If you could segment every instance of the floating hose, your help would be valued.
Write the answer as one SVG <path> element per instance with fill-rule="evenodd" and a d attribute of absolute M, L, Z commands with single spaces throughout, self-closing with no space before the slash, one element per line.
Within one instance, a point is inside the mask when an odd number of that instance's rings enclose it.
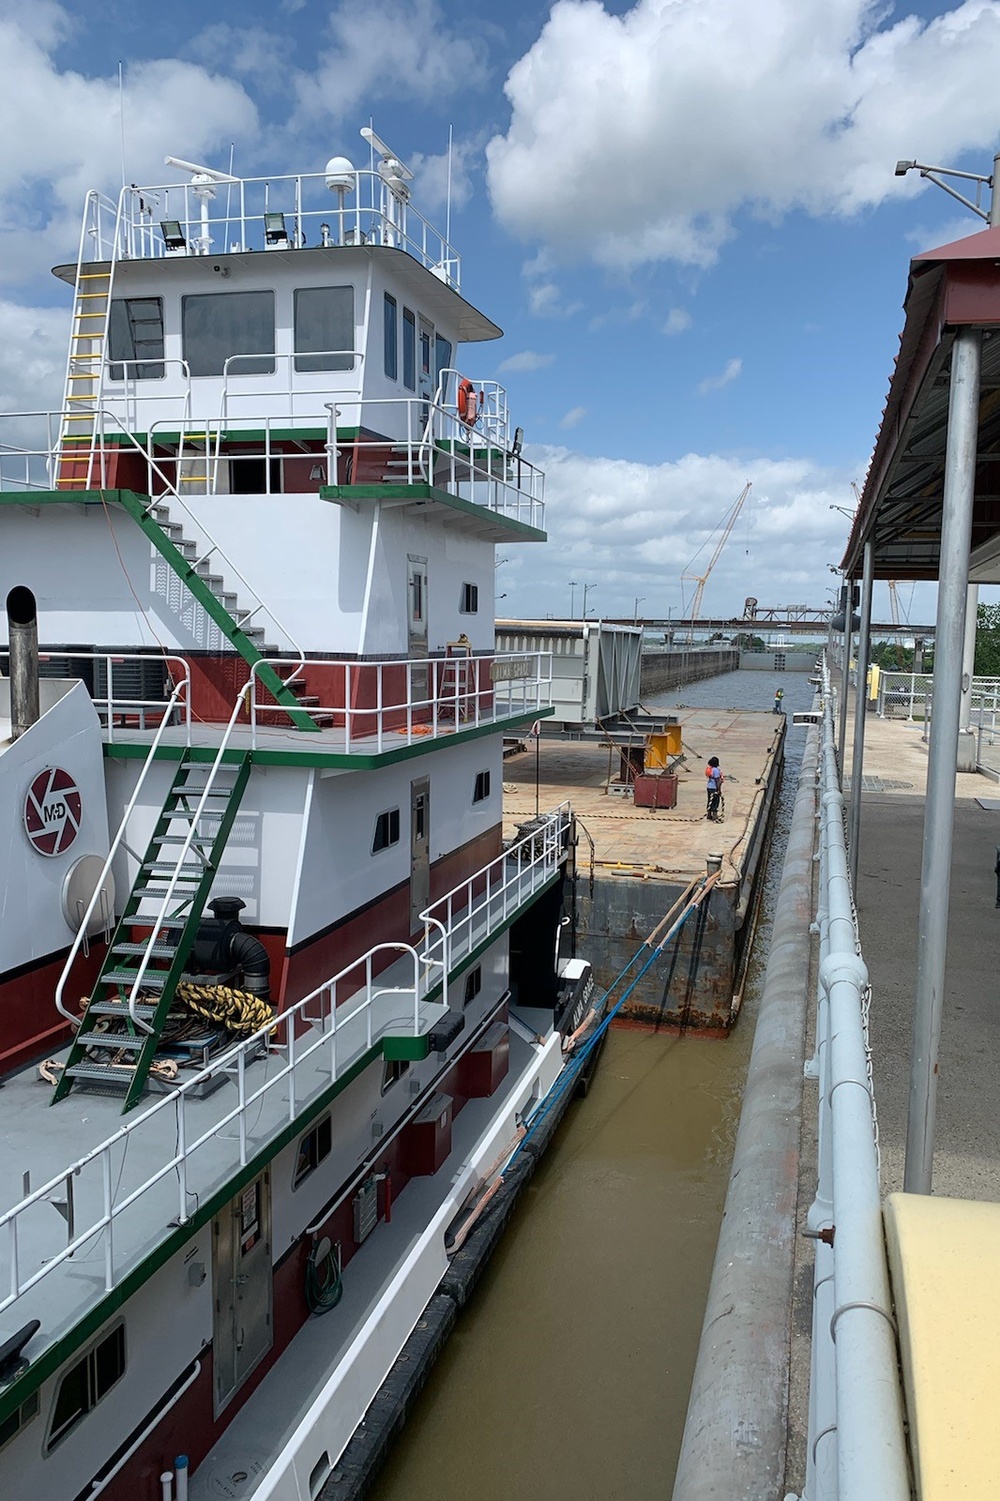
<path fill-rule="evenodd" d="M 205 1020 L 218 1023 L 231 1032 L 249 1036 L 273 1024 L 274 1009 L 256 994 L 224 985 L 203 985 L 185 982 L 177 985 L 176 997 L 186 1008 Z"/>
<path fill-rule="evenodd" d="M 330 1246 L 322 1258 L 318 1258 L 319 1242 L 315 1242 L 307 1258 L 305 1281 L 305 1295 L 307 1304 L 312 1314 L 323 1315 L 338 1305 L 343 1295 L 343 1284 L 342 1271 L 334 1247 Z"/>

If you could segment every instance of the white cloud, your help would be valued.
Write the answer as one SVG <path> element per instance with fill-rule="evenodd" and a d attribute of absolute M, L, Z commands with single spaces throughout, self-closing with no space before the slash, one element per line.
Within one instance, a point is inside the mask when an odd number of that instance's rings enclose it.
<path fill-rule="evenodd" d="M 971 148 L 993 149 L 996 134 L 995 81 L 1000 69 L 1000 0 L 968 0 L 928 21 L 910 16 L 891 25 L 879 0 L 640 0 L 622 15 L 612 15 L 596 0 L 557 0 L 538 39 L 510 71 L 505 87 L 513 111 L 508 129 L 487 146 L 490 189 L 497 215 L 511 231 L 549 246 L 560 258 L 587 257 L 616 268 L 661 259 L 709 265 L 733 230 L 733 217 L 742 207 L 772 217 L 800 208 L 811 214 L 850 214 L 892 196 L 919 192 L 919 180 L 894 178 L 892 167 L 900 155 L 938 162 Z"/>
<path fill-rule="evenodd" d="M 525 350 L 510 356 L 501 362 L 498 368 L 498 372 L 526 372 L 535 371 L 550 366 L 556 357 L 552 354 L 540 354 L 530 350 Z"/>
<path fill-rule="evenodd" d="M 0 210 L 4 224 L 18 227 L 0 232 L 0 257 L 7 280 L 38 273 L 38 231 L 46 231 L 46 260 L 75 255 L 79 218 L 86 190 L 96 187 L 116 194 L 120 172 L 120 119 L 117 75 L 110 65 L 105 77 L 89 77 L 57 67 L 50 52 L 70 34 L 72 24 L 62 7 L 48 4 L 0 17 L 0 54 L 4 59 L 4 87 L 0 94 Z M 164 181 L 163 157 L 168 151 L 202 161 L 234 138 L 253 142 L 258 130 L 257 110 L 241 85 L 190 62 L 156 59 L 130 65 L 125 74 L 125 111 L 128 173 L 131 179 L 148 182 Z"/>
<path fill-rule="evenodd" d="M 415 187 L 422 212 L 432 212 L 445 206 L 448 200 L 448 153 L 446 148 L 441 154 L 431 155 L 416 152 L 406 163 L 414 171 Z M 451 202 L 453 210 L 460 209 L 471 199 L 473 191 L 473 168 L 480 164 L 482 153 L 482 141 L 462 140 L 455 139 L 453 143 L 451 158 Z"/>
<path fill-rule="evenodd" d="M 696 558 L 702 566 L 718 539 L 718 528 L 748 479 L 752 480 L 752 491 L 711 575 L 705 593 L 706 611 L 738 615 L 748 594 L 768 606 L 802 602 L 823 606 L 828 562 L 839 562 L 846 536 L 846 521 L 828 506 L 849 500 L 851 472 L 823 468 L 805 458 L 774 460 L 692 453 L 660 465 L 578 454 L 564 447 L 533 445 L 526 455 L 546 471 L 546 525 L 550 541 L 544 549 L 518 551 L 523 566 L 516 579 L 504 577 L 509 615 L 539 613 L 539 598 L 552 599 L 552 613 L 567 610 L 570 579 L 593 581 L 596 587 L 590 601 L 600 615 L 631 615 L 635 594 L 645 595 L 648 615 L 681 614 L 681 575 Z M 690 599 L 692 584 L 684 584 L 684 596 Z"/>
<path fill-rule="evenodd" d="M 697 388 L 699 393 L 703 395 L 722 388 L 736 380 L 742 372 L 742 358 L 732 358 L 727 363 L 722 371 L 715 375 L 707 377 L 700 381 Z"/>
<path fill-rule="evenodd" d="M 482 85 L 488 76 L 488 51 L 482 26 L 462 29 L 447 26 L 443 6 L 436 0 L 344 0 L 330 12 L 328 28 L 331 45 L 319 54 L 315 71 L 299 74 L 295 81 L 296 106 L 293 122 L 352 118 L 364 106 L 380 99 L 412 99 L 431 105 Z"/>
<path fill-rule="evenodd" d="M 675 307 L 670 310 L 661 330 L 666 336 L 675 336 L 685 331 L 692 326 L 692 316 L 683 308 Z"/>
<path fill-rule="evenodd" d="M 560 421 L 559 426 L 564 429 L 569 429 L 578 425 L 587 414 L 587 409 L 582 406 L 575 406 L 566 412 Z"/>

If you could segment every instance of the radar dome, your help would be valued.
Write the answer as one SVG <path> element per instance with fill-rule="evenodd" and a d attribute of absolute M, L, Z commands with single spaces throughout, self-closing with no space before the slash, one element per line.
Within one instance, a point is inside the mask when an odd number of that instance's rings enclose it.
<path fill-rule="evenodd" d="M 355 182 L 355 168 L 349 159 L 343 156 L 334 156 L 327 162 L 325 170 L 326 176 L 326 186 L 332 192 L 342 192 L 354 190 Z"/>

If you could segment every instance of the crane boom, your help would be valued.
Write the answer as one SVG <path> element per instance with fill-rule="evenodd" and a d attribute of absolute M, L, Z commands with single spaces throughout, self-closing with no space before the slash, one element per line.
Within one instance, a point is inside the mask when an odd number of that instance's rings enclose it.
<path fill-rule="evenodd" d="M 752 487 L 752 483 L 748 481 L 732 506 L 723 519 L 721 534 L 704 574 L 698 574 L 688 569 L 681 574 L 681 581 L 689 580 L 697 582 L 689 617 L 692 623 L 688 633 L 688 644 L 692 644 L 694 631 L 693 621 L 698 618 L 707 581 L 733 529 Z"/>

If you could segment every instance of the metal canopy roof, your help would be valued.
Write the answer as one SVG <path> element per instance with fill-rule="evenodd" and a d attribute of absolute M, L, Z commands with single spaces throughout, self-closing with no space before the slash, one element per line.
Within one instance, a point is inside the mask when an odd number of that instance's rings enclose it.
<path fill-rule="evenodd" d="M 876 445 L 842 564 L 849 577 L 861 576 L 864 542 L 872 538 L 876 579 L 938 579 L 952 346 L 956 328 L 971 327 L 983 330 L 981 381 L 970 582 L 1000 582 L 1000 336 L 993 332 L 1000 328 L 1000 225 L 915 257 L 911 262 L 905 303 L 906 318 Z"/>

